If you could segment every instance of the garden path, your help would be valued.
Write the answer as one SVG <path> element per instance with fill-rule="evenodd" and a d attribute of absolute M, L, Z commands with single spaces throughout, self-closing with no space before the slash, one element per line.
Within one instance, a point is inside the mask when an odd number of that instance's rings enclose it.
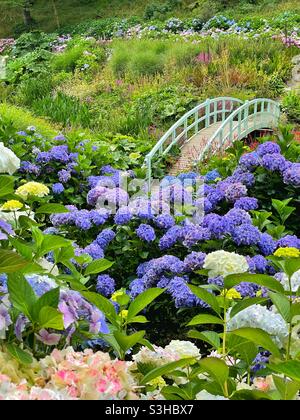
<path fill-rule="evenodd" d="M 288 83 L 287 81 L 287 86 L 286 91 L 291 91 L 293 90 L 300 91 L 300 55 L 297 55 L 293 57 L 292 62 L 294 65 L 293 71 L 292 74 L 292 78 Z"/>

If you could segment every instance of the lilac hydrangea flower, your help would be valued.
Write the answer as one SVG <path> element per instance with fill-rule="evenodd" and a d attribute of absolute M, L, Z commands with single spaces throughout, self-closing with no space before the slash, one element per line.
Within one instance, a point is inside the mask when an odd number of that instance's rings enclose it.
<path fill-rule="evenodd" d="M 70 171 L 68 171 L 64 169 L 63 169 L 58 172 L 59 180 L 60 182 L 64 184 L 68 182 L 71 178 L 71 174 Z"/>
<path fill-rule="evenodd" d="M 239 199 L 239 198 L 244 197 L 247 195 L 247 189 L 245 185 L 240 182 L 236 182 L 234 183 L 230 183 L 226 189 L 225 192 L 225 197 L 228 202 L 234 202 Z"/>

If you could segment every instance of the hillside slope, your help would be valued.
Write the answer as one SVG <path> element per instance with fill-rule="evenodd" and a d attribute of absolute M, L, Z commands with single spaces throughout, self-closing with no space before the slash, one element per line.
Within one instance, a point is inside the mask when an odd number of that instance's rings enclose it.
<path fill-rule="evenodd" d="M 225 1 L 209 0 L 168 0 L 162 1 L 146 0 L 35 0 L 32 11 L 32 15 L 36 22 L 38 28 L 44 31 L 55 31 L 58 26 L 62 27 L 79 23 L 89 19 L 93 19 L 111 17 L 126 17 L 137 16 L 143 18 L 146 8 L 154 4 L 162 5 L 167 4 L 170 10 L 157 17 L 166 18 L 173 16 L 184 17 L 198 17 L 209 18 L 216 13 L 221 12 L 225 13 L 235 18 L 242 17 L 246 14 L 250 17 L 258 15 L 267 17 L 288 10 L 300 13 L 300 2 L 297 0 L 259 0 L 245 1 L 229 0 Z M 20 3 L 7 0 L 0 0 L 0 37 L 13 36 L 16 28 L 23 24 L 22 9 L 18 6 L 12 6 L 11 3 Z"/>

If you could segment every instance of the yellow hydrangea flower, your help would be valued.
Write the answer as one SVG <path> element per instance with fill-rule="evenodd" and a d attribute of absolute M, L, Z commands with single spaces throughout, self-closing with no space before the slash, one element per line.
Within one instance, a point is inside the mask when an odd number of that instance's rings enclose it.
<path fill-rule="evenodd" d="M 231 300 L 236 299 L 241 299 L 242 297 L 240 293 L 233 288 L 232 289 L 226 290 L 227 289 L 223 290 L 222 289 L 221 296 L 223 296 L 225 295 L 227 299 Z"/>
<path fill-rule="evenodd" d="M 148 383 L 148 385 L 153 386 L 160 389 L 164 387 L 165 385 L 166 387 L 166 383 L 162 376 L 158 376 L 160 377 L 157 377 L 152 380 Z"/>
<path fill-rule="evenodd" d="M 292 247 L 288 247 L 286 248 L 280 248 L 275 251 L 274 255 L 277 257 L 293 258 L 297 258 L 300 257 L 300 251 L 296 248 Z"/>
<path fill-rule="evenodd" d="M 25 199 L 27 199 L 29 195 L 30 196 L 41 197 L 47 196 L 50 192 L 48 187 L 43 184 L 36 182 L 29 182 L 21 186 L 16 190 L 16 194 L 20 196 Z"/>
<path fill-rule="evenodd" d="M 3 204 L 3 206 L 1 208 L 2 211 L 16 211 L 20 210 L 23 206 L 23 205 L 20 201 L 16 200 L 10 200 Z"/>
<path fill-rule="evenodd" d="M 126 319 L 128 315 L 128 310 L 122 310 L 119 314 L 119 315 L 122 319 Z"/>
<path fill-rule="evenodd" d="M 124 295 L 125 294 L 124 290 L 120 289 L 122 290 L 119 290 L 113 293 L 112 297 L 111 295 L 111 300 L 117 302 L 117 298 Z"/>

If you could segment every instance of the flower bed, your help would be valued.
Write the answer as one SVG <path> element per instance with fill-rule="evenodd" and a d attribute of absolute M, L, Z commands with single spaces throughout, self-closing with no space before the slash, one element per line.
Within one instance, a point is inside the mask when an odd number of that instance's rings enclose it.
<path fill-rule="evenodd" d="M 91 146 L 81 149 L 63 136 L 57 136 L 51 146 L 35 133 L 38 143 L 24 153 L 19 139 L 32 142 L 29 133 L 19 133 L 8 143 L 13 150 L 2 144 L 0 171 L 9 174 L 0 176 L 1 213 L 0 218 L 0 357 L 6 362 L 0 363 L 0 399 L 169 399 L 297 399 L 299 388 L 299 311 L 300 225 L 296 216 L 299 206 L 299 145 L 286 129 L 279 138 L 262 139 L 253 151 L 237 141 L 224 158 L 215 157 L 199 172 L 164 177 L 150 198 L 144 184 L 129 167 L 124 172 L 109 165 L 87 171 L 79 164 L 83 152 L 87 160 L 96 150 Z M 181 341 L 183 334 L 192 341 Z M 282 387 L 289 387 L 288 396 Z"/>

